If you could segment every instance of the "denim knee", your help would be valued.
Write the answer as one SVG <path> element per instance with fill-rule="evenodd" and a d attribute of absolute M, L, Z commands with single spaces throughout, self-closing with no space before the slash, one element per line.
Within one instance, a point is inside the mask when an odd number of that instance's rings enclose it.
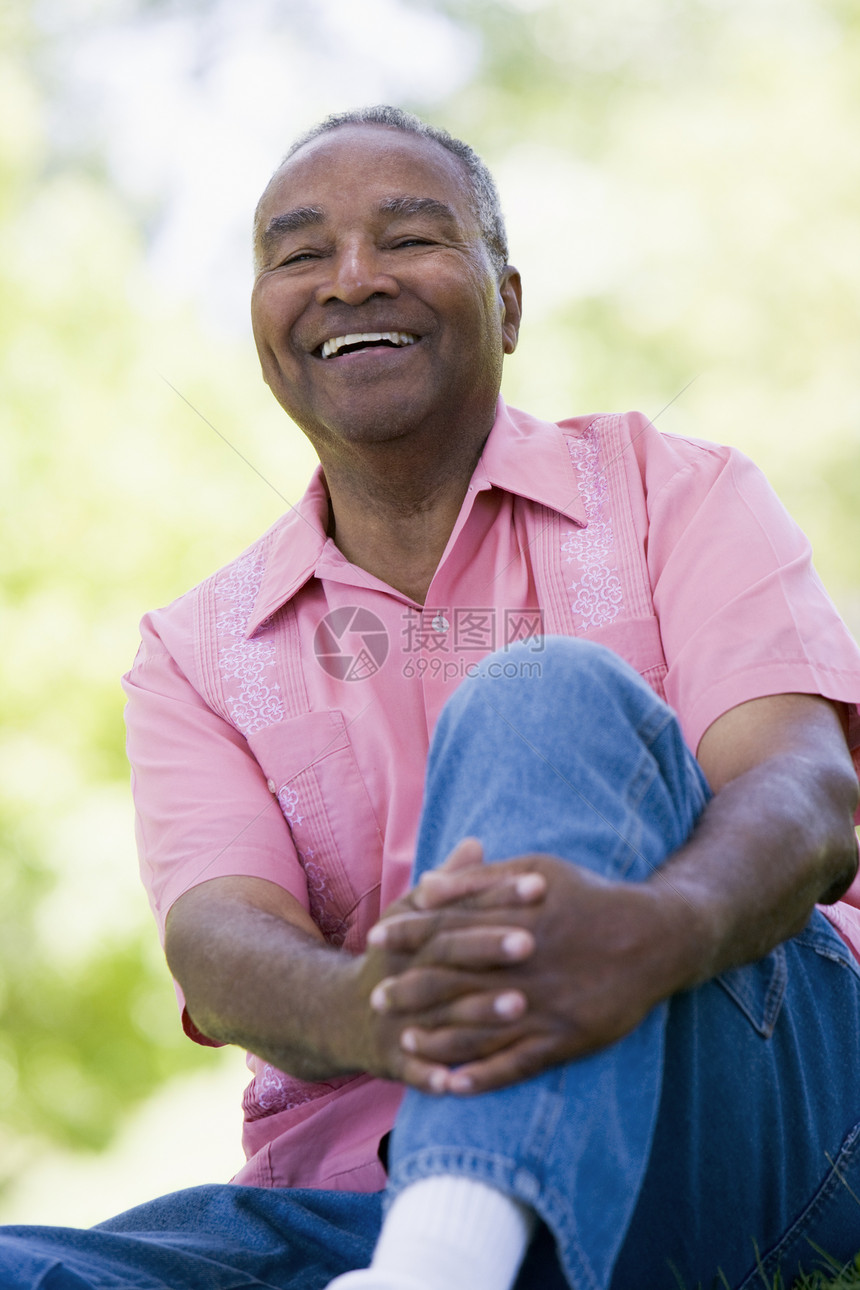
<path fill-rule="evenodd" d="M 517 643 L 494 652 L 482 660 L 474 674 L 463 682 L 448 700 L 443 711 L 450 717 L 462 715 L 463 708 L 491 694 L 494 707 L 498 710 L 525 701 L 534 715 L 539 712 L 551 721 L 557 721 L 560 715 L 559 704 L 563 704 L 570 715 L 596 704 L 618 710 L 630 710 L 636 724 L 641 724 L 644 715 L 651 712 L 660 727 L 672 718 L 671 711 L 633 668 L 615 652 L 595 642 L 575 637 L 547 636 Z"/>
<path fill-rule="evenodd" d="M 686 838 L 706 800 L 707 788 L 671 710 L 621 658 L 603 647 L 576 639 L 553 637 L 489 655 L 444 707 L 432 740 L 415 872 L 439 864 L 464 835 L 481 839 L 488 860 L 538 850 L 572 858 L 585 855 L 589 864 L 625 877 L 641 869 L 643 874 Z"/>

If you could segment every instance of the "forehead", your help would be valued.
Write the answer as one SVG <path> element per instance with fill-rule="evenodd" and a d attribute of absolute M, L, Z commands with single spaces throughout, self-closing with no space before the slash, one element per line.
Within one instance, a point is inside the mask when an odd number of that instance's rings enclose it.
<path fill-rule="evenodd" d="M 475 222 L 472 190 L 464 164 L 438 142 L 389 127 L 370 125 L 340 126 L 310 141 L 285 162 L 275 174 L 262 197 L 258 213 L 258 228 L 263 232 L 269 219 L 290 208 L 308 206 L 327 210 L 339 204 L 361 202 L 370 205 L 392 196 L 429 197 L 444 201 L 467 223 Z"/>

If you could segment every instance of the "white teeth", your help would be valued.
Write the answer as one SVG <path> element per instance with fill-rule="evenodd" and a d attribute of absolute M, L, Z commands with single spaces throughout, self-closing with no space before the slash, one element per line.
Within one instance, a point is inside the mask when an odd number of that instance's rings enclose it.
<path fill-rule="evenodd" d="M 399 347 L 413 345 L 419 339 L 413 334 L 397 331 L 387 331 L 384 332 L 356 333 L 329 339 L 324 342 L 321 348 L 321 357 L 325 359 L 337 353 L 343 347 L 360 343 L 369 343 L 385 340 Z"/>

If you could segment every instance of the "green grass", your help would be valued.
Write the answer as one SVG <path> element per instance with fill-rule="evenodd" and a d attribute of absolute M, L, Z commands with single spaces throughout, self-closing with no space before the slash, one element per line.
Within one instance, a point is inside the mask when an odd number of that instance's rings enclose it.
<path fill-rule="evenodd" d="M 803 1273 L 788 1285 L 780 1273 L 773 1281 L 767 1281 L 762 1273 L 761 1280 L 761 1290 L 860 1290 L 860 1251 L 854 1258 L 844 1265 L 822 1253 L 815 1260 L 818 1269 Z M 718 1276 L 719 1284 L 729 1290 L 730 1286 L 721 1272 Z M 675 1271 L 679 1290 L 684 1290 L 683 1283 Z"/>
<path fill-rule="evenodd" d="M 829 1259 L 822 1260 L 827 1266 L 827 1271 L 818 1271 L 803 1275 L 792 1283 L 791 1290 L 860 1290 L 860 1252 L 850 1263 L 842 1266 Z M 783 1290 L 783 1282 L 779 1277 L 772 1290 Z"/>
<path fill-rule="evenodd" d="M 823 1254 L 817 1259 L 818 1269 L 806 1273 L 792 1281 L 788 1290 L 860 1290 L 860 1251 L 850 1262 L 844 1265 Z M 772 1283 L 766 1283 L 762 1277 L 762 1290 L 787 1290 L 786 1283 L 780 1273 Z"/>

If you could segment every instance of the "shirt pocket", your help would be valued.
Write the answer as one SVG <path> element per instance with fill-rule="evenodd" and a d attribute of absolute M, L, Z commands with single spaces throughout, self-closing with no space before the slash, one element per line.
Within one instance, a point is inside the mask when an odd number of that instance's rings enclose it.
<path fill-rule="evenodd" d="M 655 614 L 644 617 L 629 618 L 593 628 L 581 634 L 590 640 L 612 650 L 632 666 L 665 702 L 665 680 L 667 669 L 658 619 Z"/>
<path fill-rule="evenodd" d="M 307 882 L 310 914 L 329 943 L 355 951 L 362 948 L 366 931 L 378 917 L 382 862 L 382 835 L 349 739 L 346 723 L 340 710 L 307 713 L 269 726 L 248 736 L 248 742 L 287 821 Z"/>

